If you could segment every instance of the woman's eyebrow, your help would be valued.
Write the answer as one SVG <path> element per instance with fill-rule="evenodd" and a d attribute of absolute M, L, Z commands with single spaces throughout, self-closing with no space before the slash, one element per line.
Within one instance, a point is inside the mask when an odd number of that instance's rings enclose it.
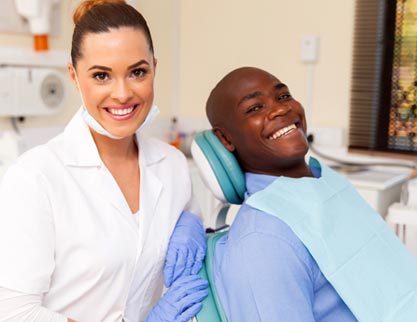
<path fill-rule="evenodd" d="M 98 69 L 106 71 L 112 71 L 112 69 L 108 67 L 99 65 L 93 65 L 87 70 L 89 71 L 94 69 Z M 126 69 L 131 69 L 139 66 L 145 64 L 145 65 L 149 65 L 149 63 L 145 60 L 141 60 L 137 62 L 127 67 L 129 68 Z"/>
<path fill-rule="evenodd" d="M 131 69 L 139 66 L 145 64 L 145 65 L 149 65 L 148 61 L 147 61 L 143 59 L 129 66 L 128 69 Z"/>
<path fill-rule="evenodd" d="M 89 71 L 94 69 L 98 69 L 107 71 L 111 71 L 112 69 L 108 67 L 99 65 L 95 65 L 91 66 L 88 70 Z"/>

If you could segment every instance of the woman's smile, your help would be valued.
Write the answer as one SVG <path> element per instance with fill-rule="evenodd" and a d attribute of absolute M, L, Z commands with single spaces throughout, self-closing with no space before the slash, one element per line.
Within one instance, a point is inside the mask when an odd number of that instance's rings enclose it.
<path fill-rule="evenodd" d="M 108 114 L 111 119 L 118 121 L 124 121 L 129 119 L 133 117 L 136 113 L 138 109 L 138 104 L 134 104 L 134 105 L 115 107 L 107 107 L 103 109 L 108 113 Z"/>

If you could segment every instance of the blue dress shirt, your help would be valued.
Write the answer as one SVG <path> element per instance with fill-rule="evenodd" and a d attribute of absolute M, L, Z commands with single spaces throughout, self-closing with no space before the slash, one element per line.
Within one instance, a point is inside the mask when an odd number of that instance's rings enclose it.
<path fill-rule="evenodd" d="M 314 322 L 352 322 L 357 320 L 329 282 L 321 272 L 317 264 L 307 249 L 286 223 L 278 218 L 255 209 L 243 203 L 228 233 L 216 245 L 214 264 L 215 285 L 229 322 Z M 245 200 L 254 193 L 267 187 L 277 177 L 247 173 L 246 178 L 247 191 L 245 196 Z M 319 177 L 321 173 L 312 168 L 314 176 Z M 293 202 L 303 202 L 301 198 Z"/>

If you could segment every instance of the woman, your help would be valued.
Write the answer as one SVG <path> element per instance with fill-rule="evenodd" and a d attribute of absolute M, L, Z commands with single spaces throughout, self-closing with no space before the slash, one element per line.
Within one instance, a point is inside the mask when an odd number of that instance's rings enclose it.
<path fill-rule="evenodd" d="M 207 295 L 207 282 L 196 276 L 204 256 L 205 242 L 203 227 L 197 216 L 182 210 L 190 209 L 192 192 L 186 160 L 182 154 L 167 144 L 143 137 L 136 131 L 155 115 L 153 86 L 156 64 L 150 32 L 143 16 L 122 0 L 93 0 L 81 2 L 74 14 L 74 29 L 71 54 L 72 62 L 68 67 L 70 76 L 80 93 L 83 105 L 70 122 L 63 133 L 44 145 L 34 148 L 23 155 L 7 171 L 0 186 L 0 252 L 2 260 L 0 267 L 0 321 L 136 321 L 187 321 L 201 308 L 201 300 Z M 169 289 L 162 299 L 163 277 L 162 271 L 166 255 L 165 283 Z"/>

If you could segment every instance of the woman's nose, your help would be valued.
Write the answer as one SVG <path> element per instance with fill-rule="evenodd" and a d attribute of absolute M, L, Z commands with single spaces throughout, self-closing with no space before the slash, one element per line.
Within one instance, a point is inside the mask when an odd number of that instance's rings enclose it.
<path fill-rule="evenodd" d="M 133 93 L 132 89 L 130 88 L 129 83 L 125 80 L 119 80 L 115 82 L 113 86 L 111 95 L 113 99 L 115 99 L 123 103 L 126 102 L 132 97 Z"/>
<path fill-rule="evenodd" d="M 292 108 L 290 104 L 286 103 L 275 103 L 271 108 L 269 112 L 268 117 L 271 119 L 273 119 L 277 117 L 286 115 Z"/>

